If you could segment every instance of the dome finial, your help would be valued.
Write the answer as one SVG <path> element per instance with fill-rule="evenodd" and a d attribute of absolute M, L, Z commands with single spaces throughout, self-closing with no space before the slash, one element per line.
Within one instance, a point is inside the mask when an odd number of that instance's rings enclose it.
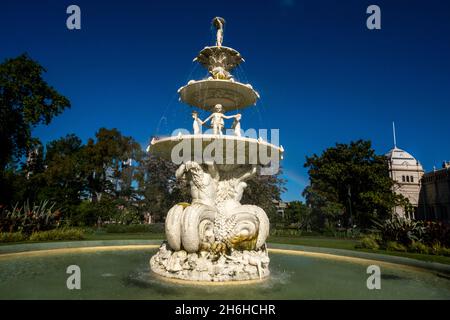
<path fill-rule="evenodd" d="M 397 148 L 396 141 L 396 132 L 395 127 L 395 123 L 393 120 L 392 124 L 393 128 L 393 134 L 394 148 Z"/>

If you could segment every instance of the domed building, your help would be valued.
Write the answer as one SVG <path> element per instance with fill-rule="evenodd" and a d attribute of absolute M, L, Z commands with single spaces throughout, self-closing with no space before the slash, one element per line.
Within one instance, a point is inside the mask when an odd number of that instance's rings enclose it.
<path fill-rule="evenodd" d="M 423 168 L 419 161 L 414 158 L 411 154 L 395 146 L 385 155 L 388 160 L 390 176 L 396 183 L 394 186 L 394 191 L 399 194 L 401 194 L 408 199 L 412 207 L 411 208 L 395 207 L 394 212 L 400 216 L 412 219 L 416 218 L 417 214 L 421 184 L 421 180 L 424 173 Z"/>

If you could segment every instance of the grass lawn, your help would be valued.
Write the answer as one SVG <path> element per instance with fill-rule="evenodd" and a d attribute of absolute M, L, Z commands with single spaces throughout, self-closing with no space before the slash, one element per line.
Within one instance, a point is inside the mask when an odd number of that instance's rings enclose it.
<path fill-rule="evenodd" d="M 360 242 L 357 240 L 345 239 L 341 239 L 329 237 L 313 236 L 287 237 L 289 236 L 271 236 L 268 238 L 268 242 L 285 244 L 300 245 L 316 247 L 321 247 L 337 249 L 342 249 L 355 250 L 355 246 Z"/>
<path fill-rule="evenodd" d="M 340 239 L 328 237 L 313 236 L 291 237 L 279 237 L 281 236 L 274 237 L 270 236 L 268 242 L 285 244 L 302 245 L 316 247 L 320 247 L 338 249 L 342 249 L 374 253 L 404 257 L 425 261 L 436 262 L 446 264 L 450 264 L 450 257 L 415 253 L 380 250 L 362 249 L 355 247 L 359 244 L 359 240 L 345 239 Z"/>
<path fill-rule="evenodd" d="M 446 264 L 450 264 L 450 257 L 415 253 L 380 250 L 361 249 L 355 247 L 359 244 L 359 240 L 349 239 L 343 239 L 321 236 L 302 236 L 298 237 L 278 236 L 270 236 L 268 240 L 269 243 L 274 243 L 299 245 L 337 249 L 342 249 L 381 254 L 397 256 L 410 258 L 425 261 L 436 262 Z M 159 239 L 163 240 L 165 237 L 164 233 L 153 233 L 149 232 L 135 233 L 107 233 L 103 231 L 103 232 L 86 233 L 86 240 L 152 240 Z M 12 243 L 2 243 L 1 245 L 6 245 Z"/>

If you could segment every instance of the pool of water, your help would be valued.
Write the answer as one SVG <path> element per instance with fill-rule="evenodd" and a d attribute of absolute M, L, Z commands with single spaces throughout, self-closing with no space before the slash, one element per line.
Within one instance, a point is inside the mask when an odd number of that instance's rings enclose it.
<path fill-rule="evenodd" d="M 7 299 L 222 299 L 382 299 L 450 299 L 450 276 L 436 272 L 422 270 L 400 265 L 380 263 L 381 273 L 381 290 L 369 290 L 365 284 L 369 275 L 366 268 L 374 262 L 361 260 L 357 262 L 304 255 L 270 253 L 271 262 L 270 267 L 272 273 L 269 279 L 261 283 L 236 285 L 212 286 L 171 283 L 160 279 L 149 271 L 148 260 L 157 250 L 141 248 L 116 250 L 109 249 L 51 254 L 25 255 L 0 257 L 0 299 Z M 81 290 L 67 290 L 66 281 L 69 276 L 66 272 L 67 266 L 76 264 L 81 268 Z"/>

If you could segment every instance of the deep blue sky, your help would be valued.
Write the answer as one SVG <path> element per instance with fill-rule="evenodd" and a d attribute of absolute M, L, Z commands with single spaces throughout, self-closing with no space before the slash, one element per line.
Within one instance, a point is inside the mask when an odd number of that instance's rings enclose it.
<path fill-rule="evenodd" d="M 171 133 L 173 129 L 190 126 L 189 108 L 177 102 L 176 90 L 190 79 L 204 77 L 205 71 L 191 62 L 201 48 L 213 44 L 214 34 L 209 23 L 214 16 L 223 16 L 227 21 L 224 44 L 239 50 L 246 60 L 236 77 L 244 82 L 249 81 L 262 97 L 257 107 L 243 111 L 243 128 L 280 128 L 281 142 L 286 151 L 283 164 L 288 182 L 284 200 L 298 199 L 308 180 L 307 172 L 303 167 L 305 156 L 320 152 L 328 146 L 361 138 L 371 140 L 377 153 L 384 153 L 392 147 L 392 121 L 396 122 L 398 146 L 412 153 L 428 171 L 450 157 L 450 3 L 446 1 L 328 1 L 322 0 L 228 1 L 78 1 L 43 1 L 3 0 L 0 5 L 0 60 L 27 52 L 47 69 L 46 80 L 71 100 L 72 107 L 56 118 L 49 126 L 36 128 L 35 133 L 44 143 L 70 133 L 75 133 L 85 141 L 101 127 L 115 127 L 127 135 L 131 135 L 145 147 L 151 135 Z M 65 26 L 67 6 L 71 4 L 80 5 L 82 13 L 82 30 L 70 32 Z M 382 30 L 371 31 L 366 28 L 366 7 L 371 4 L 380 5 L 382 13 Z"/>

